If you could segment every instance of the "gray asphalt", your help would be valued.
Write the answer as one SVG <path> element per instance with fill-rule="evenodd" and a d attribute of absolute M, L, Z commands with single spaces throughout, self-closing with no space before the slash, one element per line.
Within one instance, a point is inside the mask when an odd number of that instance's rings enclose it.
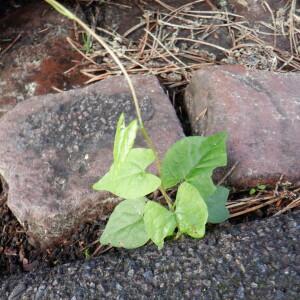
<path fill-rule="evenodd" d="M 51 269 L 41 270 L 35 273 L 21 276 L 13 276 L 0 283 L 0 299 L 70 299 L 74 300 L 85 299 L 213 299 L 268 299 L 277 300 L 300 299 L 300 270 L 299 231 L 300 211 L 286 215 L 234 226 L 225 225 L 212 229 L 203 240 L 199 241 L 188 239 L 173 242 L 169 241 L 161 252 L 150 246 L 133 251 L 113 250 L 96 259 L 68 264 Z"/>

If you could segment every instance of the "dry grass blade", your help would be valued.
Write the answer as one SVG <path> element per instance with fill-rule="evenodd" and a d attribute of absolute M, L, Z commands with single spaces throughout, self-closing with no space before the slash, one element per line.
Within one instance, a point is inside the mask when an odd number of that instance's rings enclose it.
<path fill-rule="evenodd" d="M 233 218 L 252 213 L 258 210 L 263 208 L 268 210 L 268 215 L 278 215 L 287 211 L 293 209 L 300 207 L 300 187 L 289 187 L 289 184 L 283 183 L 281 178 L 276 186 L 274 190 L 264 191 L 259 192 L 258 195 L 254 195 L 250 197 L 243 197 L 239 199 L 235 200 L 229 201 L 227 206 L 230 211 L 230 217 Z"/>
<path fill-rule="evenodd" d="M 85 54 L 75 45 L 74 41 L 72 41 L 72 39 L 68 37 L 66 39 L 71 46 L 85 59 L 93 64 L 97 66 L 98 64 L 90 57 Z"/>
<path fill-rule="evenodd" d="M 0 57 L 2 56 L 12 48 L 15 44 L 21 37 L 23 35 L 19 34 L 11 41 L 11 43 L 1 51 L 0 52 Z"/>
<path fill-rule="evenodd" d="M 298 199 L 294 200 L 288 205 L 282 209 L 278 212 L 273 215 L 275 216 L 279 215 L 287 211 L 300 206 L 300 198 L 296 198 Z"/>
<path fill-rule="evenodd" d="M 157 38 L 149 31 L 145 29 L 146 33 L 150 35 L 167 53 L 178 62 L 185 68 L 189 67 L 184 63 L 176 56 L 172 54 L 170 50 L 169 50 L 164 46 L 162 42 L 160 42 L 158 38 Z"/>

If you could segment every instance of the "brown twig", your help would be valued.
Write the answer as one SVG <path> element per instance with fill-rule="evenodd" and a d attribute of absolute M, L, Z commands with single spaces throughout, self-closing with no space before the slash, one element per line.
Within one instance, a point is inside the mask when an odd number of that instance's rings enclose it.
<path fill-rule="evenodd" d="M 16 43 L 21 37 L 22 35 L 20 32 L 12 41 L 11 43 L 0 52 L 0 57 L 2 56 L 10 50 Z"/>

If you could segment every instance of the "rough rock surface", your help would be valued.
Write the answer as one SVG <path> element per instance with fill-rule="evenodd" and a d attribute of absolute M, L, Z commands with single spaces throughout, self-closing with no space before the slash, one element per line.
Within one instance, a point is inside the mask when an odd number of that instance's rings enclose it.
<path fill-rule="evenodd" d="M 223 170 L 222 175 L 237 162 L 240 162 L 228 179 L 228 184 L 238 187 L 249 187 L 260 183 L 273 184 L 277 182 L 282 174 L 288 180 L 295 183 L 300 182 L 300 94 L 299 90 L 300 82 L 300 75 L 296 73 L 282 74 L 263 71 L 249 71 L 240 66 L 224 66 L 220 67 L 211 67 L 200 70 L 195 73 L 191 83 L 186 90 L 185 101 L 194 133 L 199 134 L 211 134 L 225 129 L 229 135 L 228 149 L 229 161 L 228 168 Z"/>
<path fill-rule="evenodd" d="M 295 212 L 287 215 L 235 226 L 224 226 L 210 233 L 201 241 L 186 239 L 182 241 L 168 242 L 163 250 L 159 251 L 153 246 L 145 247 L 134 251 L 114 250 L 90 261 L 68 264 L 22 276 L 13 276 L 4 280 L 0 285 L 0 297 L 7 299 L 136 299 L 203 299 L 207 300 L 230 299 L 298 300 L 300 291 L 299 284 L 300 277 L 299 233 L 300 212 Z"/>
<path fill-rule="evenodd" d="M 75 65 L 75 61 L 80 61 L 82 58 L 69 44 L 66 40 L 67 36 L 74 37 L 74 29 L 73 22 L 62 16 L 52 9 L 48 4 L 43 1 L 34 1 L 34 3 L 23 5 L 12 10 L 8 13 L 0 16 L 0 86 L 0 117 L 18 103 L 34 95 L 42 95 L 50 92 L 54 92 L 53 87 L 63 90 L 70 89 L 81 85 L 88 79 L 75 70 L 65 73 Z"/>
<path fill-rule="evenodd" d="M 51 94 L 29 99 L 19 104 L 0 119 L 0 171 L 9 187 L 8 200 L 7 204 L 20 222 L 28 228 L 28 232 L 44 246 L 48 245 L 71 229 L 77 224 L 96 214 L 103 215 L 111 210 L 112 198 L 106 193 L 93 192 L 90 186 L 108 171 L 112 158 L 112 150 L 115 126 L 120 114 L 124 112 L 128 120 L 135 118 L 135 113 L 128 87 L 123 77 L 115 77 L 84 88 L 58 94 Z M 183 134 L 179 122 L 168 98 L 163 91 L 156 78 L 149 76 L 132 77 L 140 102 L 145 123 L 161 155 Z M 138 137 L 139 145 L 143 144 L 142 137 Z"/>

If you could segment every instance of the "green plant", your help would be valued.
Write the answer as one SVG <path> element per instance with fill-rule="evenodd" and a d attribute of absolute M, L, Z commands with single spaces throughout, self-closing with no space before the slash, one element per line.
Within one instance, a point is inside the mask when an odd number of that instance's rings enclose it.
<path fill-rule="evenodd" d="M 102 245 L 109 244 L 116 247 L 134 248 L 142 246 L 151 239 L 159 248 L 163 247 L 164 239 L 171 236 L 185 234 L 195 238 L 202 238 L 205 233 L 205 226 L 207 222 L 216 223 L 222 222 L 230 216 L 225 204 L 229 193 L 226 188 L 214 185 L 211 176 L 213 171 L 216 167 L 225 166 L 227 162 L 226 147 L 226 134 L 222 132 L 208 137 L 187 137 L 177 142 L 168 150 L 161 165 L 155 146 L 144 126 L 138 101 L 133 84 L 125 68 L 117 56 L 104 40 L 75 15 L 58 2 L 54 0 L 45 0 L 60 13 L 74 21 L 79 25 L 93 38 L 105 48 L 119 67 L 128 83 L 132 96 L 137 116 L 137 120 L 132 121 L 127 127 L 125 123 L 125 116 L 121 115 L 117 125 L 113 155 L 114 161 L 108 173 L 92 186 L 96 190 L 106 190 L 124 199 L 114 210 L 100 239 Z M 144 197 L 157 189 L 160 191 L 164 198 L 168 208 L 157 202 Z M 136 135 L 138 130 L 140 130 L 149 148 L 133 148 Z M 168 196 L 167 189 L 179 186 L 175 201 Z M 154 175 L 146 171 L 147 167 L 155 162 L 157 172 L 159 176 Z"/>
<path fill-rule="evenodd" d="M 207 137 L 194 136 L 184 138 L 174 144 L 167 152 L 162 162 L 161 173 L 160 177 L 150 173 L 145 169 L 155 161 L 156 157 L 152 149 L 140 148 L 133 148 L 138 128 L 138 123 L 135 119 L 126 127 L 124 114 L 122 114 L 117 125 L 113 153 L 114 161 L 108 173 L 93 185 L 93 189 L 108 191 L 124 199 L 114 210 L 100 239 L 103 245 L 109 244 L 116 247 L 133 248 L 139 247 L 151 240 L 157 245 L 159 249 L 163 247 L 164 239 L 171 236 L 185 234 L 195 238 L 202 238 L 205 233 L 205 226 L 207 222 L 214 223 L 222 222 L 230 216 L 225 205 L 228 197 L 228 191 L 225 187 L 215 186 L 211 178 L 213 170 L 217 167 L 225 166 L 227 162 L 226 147 L 227 134 L 223 132 Z M 159 188 L 164 191 L 177 185 L 178 189 L 175 202 L 169 197 L 165 198 L 168 207 L 145 197 Z"/>
<path fill-rule="evenodd" d="M 82 49 L 86 54 L 90 53 L 92 51 L 93 43 L 91 35 L 84 32 L 83 31 L 82 38 L 83 42 Z"/>
<path fill-rule="evenodd" d="M 256 188 L 251 188 L 249 192 L 250 196 L 251 195 L 257 194 L 255 193 L 259 191 L 264 191 L 267 187 L 266 185 L 260 184 L 261 185 L 257 185 Z"/>
<path fill-rule="evenodd" d="M 91 257 L 90 253 L 88 248 L 86 248 L 83 253 L 84 253 L 84 256 L 86 260 L 90 259 Z"/>

